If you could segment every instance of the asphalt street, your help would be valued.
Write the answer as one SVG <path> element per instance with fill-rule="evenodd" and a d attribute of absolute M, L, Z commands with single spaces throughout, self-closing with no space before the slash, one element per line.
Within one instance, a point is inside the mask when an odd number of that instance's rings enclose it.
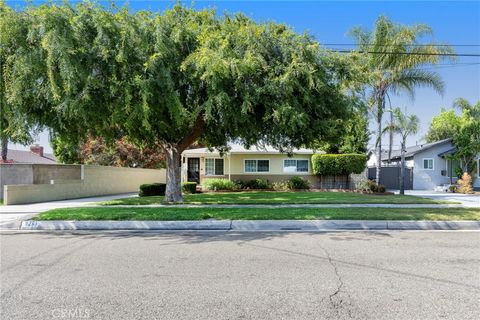
<path fill-rule="evenodd" d="M 399 231 L 395 232 L 265 233 L 199 232 L 171 233 L 93 232 L 59 233 L 5 232 L 0 235 L 1 305 L 1 319 L 200 319 L 480 319 L 480 232 L 429 231 Z"/>

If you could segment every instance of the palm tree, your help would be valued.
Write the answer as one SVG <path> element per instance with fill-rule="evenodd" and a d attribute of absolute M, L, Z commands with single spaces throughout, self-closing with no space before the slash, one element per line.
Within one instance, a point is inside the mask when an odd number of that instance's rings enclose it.
<path fill-rule="evenodd" d="M 405 162 L 406 140 L 408 136 L 418 133 L 419 119 L 416 115 L 409 115 L 402 113 L 399 107 L 392 110 L 393 120 L 391 124 L 385 129 L 391 132 L 399 134 L 401 138 L 401 162 L 400 185 L 400 194 L 404 195 L 405 185 L 404 187 L 405 169 Z"/>
<path fill-rule="evenodd" d="M 463 112 L 468 111 L 470 115 L 471 116 L 475 118 L 480 118 L 480 101 L 479 101 L 474 105 L 470 104 L 470 102 L 464 98 L 456 98 L 453 103 L 453 107 L 458 109 Z"/>
<path fill-rule="evenodd" d="M 351 34 L 356 40 L 359 51 L 363 54 L 365 59 L 364 64 L 367 71 L 367 83 L 370 93 L 370 104 L 377 126 L 377 137 L 376 144 L 377 162 L 376 179 L 379 183 L 381 166 L 382 138 L 382 124 L 386 101 L 390 93 L 395 94 L 406 91 L 413 99 L 415 88 L 420 87 L 429 87 L 441 94 L 444 89 L 444 84 L 438 73 L 421 69 L 426 65 L 437 64 L 441 59 L 443 54 L 449 54 L 454 53 L 450 46 L 440 45 L 433 42 L 421 44 L 420 41 L 425 37 L 433 34 L 431 28 L 423 24 L 418 24 L 406 26 L 393 23 L 386 16 L 379 16 L 372 32 L 365 31 L 357 27 L 352 30 Z"/>

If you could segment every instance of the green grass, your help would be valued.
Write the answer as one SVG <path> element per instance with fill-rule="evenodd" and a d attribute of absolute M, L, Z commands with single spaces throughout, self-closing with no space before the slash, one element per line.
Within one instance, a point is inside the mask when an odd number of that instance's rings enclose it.
<path fill-rule="evenodd" d="M 448 202 L 406 195 L 402 196 L 398 195 L 373 195 L 345 192 L 265 192 L 238 192 L 216 193 L 204 193 L 184 195 L 184 203 L 197 204 L 334 204 L 338 203 L 345 204 L 427 204 L 446 203 Z M 163 203 L 164 197 L 162 196 L 124 198 L 101 203 L 104 205 L 138 205 L 159 204 Z"/>
<path fill-rule="evenodd" d="M 460 208 L 320 208 L 211 208 L 181 208 L 172 206 L 159 208 L 137 208 L 133 207 L 127 208 L 120 207 L 116 208 L 89 207 L 85 208 L 67 208 L 50 210 L 35 217 L 34 220 L 200 220 L 212 218 L 220 220 L 224 219 L 243 220 L 279 220 L 283 219 L 302 220 L 330 220 L 334 219 L 345 220 L 480 220 L 480 209 Z"/>

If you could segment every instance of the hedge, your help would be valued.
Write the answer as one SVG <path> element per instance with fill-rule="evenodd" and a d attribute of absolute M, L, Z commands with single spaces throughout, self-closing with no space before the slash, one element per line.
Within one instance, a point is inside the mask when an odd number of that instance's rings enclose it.
<path fill-rule="evenodd" d="M 182 185 L 182 192 L 185 193 L 189 193 L 191 194 L 196 193 L 197 182 L 183 182 Z"/>
<path fill-rule="evenodd" d="M 152 184 L 144 184 L 140 185 L 140 189 L 139 194 L 140 197 L 149 196 L 163 196 L 165 195 L 166 185 L 165 183 L 154 183 Z"/>
<path fill-rule="evenodd" d="M 206 190 L 210 190 L 214 191 L 219 190 L 236 190 L 240 188 L 240 186 L 234 182 L 227 179 L 215 178 L 211 178 L 213 179 L 207 179 L 203 181 L 202 185 Z"/>
<path fill-rule="evenodd" d="M 364 172 L 368 158 L 366 154 L 316 154 L 312 156 L 312 170 L 314 174 L 318 175 L 325 176 L 348 175 L 352 173 L 358 174 Z"/>

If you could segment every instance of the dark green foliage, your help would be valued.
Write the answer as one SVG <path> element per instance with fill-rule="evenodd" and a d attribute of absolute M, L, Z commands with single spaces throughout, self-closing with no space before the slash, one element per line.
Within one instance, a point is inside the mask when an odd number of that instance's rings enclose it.
<path fill-rule="evenodd" d="M 202 186 L 207 190 L 213 191 L 222 190 L 236 190 L 240 188 L 240 186 L 234 182 L 227 179 L 215 178 L 211 179 L 207 179 L 203 181 Z"/>
<path fill-rule="evenodd" d="M 296 176 L 294 176 L 287 181 L 287 185 L 288 189 L 293 190 L 305 190 L 310 188 L 310 184 L 309 183 L 306 179 Z"/>
<path fill-rule="evenodd" d="M 29 6 L 23 11 L 11 10 L 1 2 L 0 11 L 12 16 L 21 16 L 26 18 L 18 37 L 29 43 L 19 51 L 1 53 L 9 63 L 8 73 L 2 82 L 7 90 L 6 95 L 16 119 L 28 114 L 36 124 L 48 127 L 58 136 L 82 140 L 89 135 L 114 138 L 119 131 L 134 143 L 146 147 L 158 146 L 165 154 L 167 166 L 167 198 L 171 201 L 181 201 L 180 170 L 176 168 L 182 151 L 198 141 L 210 147 L 224 148 L 228 142 L 234 139 L 247 146 L 262 142 L 286 151 L 310 145 L 318 138 L 334 141 L 337 137 L 330 129 L 332 121 L 347 118 L 348 104 L 342 85 L 344 72 L 313 38 L 305 34 L 298 34 L 287 26 L 273 22 L 259 23 L 242 14 L 220 16 L 213 10 L 200 10 L 178 5 L 160 14 L 147 11 L 130 11 L 126 8 L 106 8 L 88 1 L 77 4 L 50 2 L 41 6 Z"/>
<path fill-rule="evenodd" d="M 139 195 L 140 197 L 151 196 L 165 196 L 166 184 L 162 183 L 154 183 L 152 184 L 142 184 L 140 187 Z"/>
<path fill-rule="evenodd" d="M 267 179 L 259 178 L 257 179 L 245 181 L 238 181 L 237 183 L 240 187 L 242 189 L 270 189 L 271 185 Z"/>
<path fill-rule="evenodd" d="M 363 154 L 316 154 L 312 156 L 312 169 L 314 174 L 319 175 L 326 176 L 343 175 L 347 175 L 353 173 L 358 174 L 364 171 L 366 167 L 366 163 L 368 159 L 367 155 Z"/>
<path fill-rule="evenodd" d="M 385 186 L 381 184 L 377 184 L 375 181 L 369 180 L 368 181 L 368 186 L 371 192 L 378 193 L 384 193 L 386 190 Z"/>
<path fill-rule="evenodd" d="M 268 180 L 267 179 L 259 178 L 255 180 L 255 185 L 256 189 L 269 189 L 271 186 Z"/>
<path fill-rule="evenodd" d="M 185 193 L 193 194 L 197 192 L 196 191 L 197 183 L 195 182 L 183 182 L 182 185 L 182 192 Z"/>

